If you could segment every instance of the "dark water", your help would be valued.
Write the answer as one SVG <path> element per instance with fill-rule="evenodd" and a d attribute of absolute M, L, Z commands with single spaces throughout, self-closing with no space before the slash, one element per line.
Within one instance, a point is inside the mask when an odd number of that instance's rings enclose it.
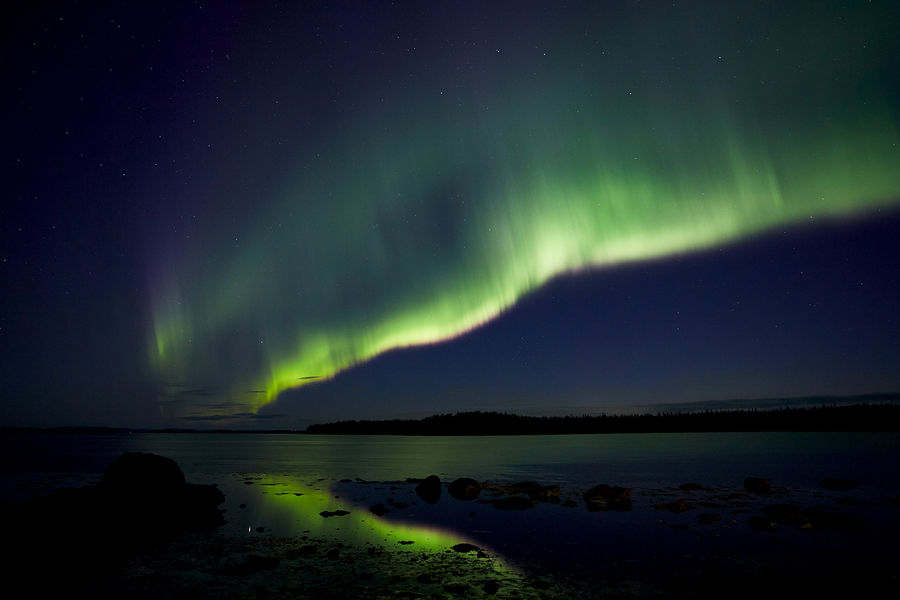
<path fill-rule="evenodd" d="M 328 436 L 257 434 L 41 434 L 0 436 L 0 495 L 19 499 L 65 485 L 81 485 L 98 481 L 106 465 L 125 451 L 151 452 L 175 459 L 191 483 L 217 484 L 225 493 L 226 524 L 219 533 L 227 538 L 310 536 L 359 545 L 375 544 L 419 550 L 437 550 L 468 541 L 505 560 L 544 567 L 594 569 L 679 569 L 726 560 L 746 562 L 748 556 L 788 564 L 845 565 L 870 559 L 897 563 L 900 511 L 884 499 L 900 496 L 900 435 L 877 433 L 706 433 L 487 437 Z M 560 503 L 540 503 L 520 513 L 498 510 L 483 501 L 492 497 L 489 489 L 476 501 L 460 502 L 445 493 L 435 506 L 423 502 L 405 480 L 436 474 L 445 482 L 468 476 L 488 486 L 525 481 L 560 485 Z M 810 534 L 780 524 L 776 532 L 751 531 L 750 518 L 772 503 L 789 503 L 804 508 L 819 506 L 858 517 L 868 524 L 864 532 L 822 531 Z M 633 511 L 588 513 L 581 492 L 600 483 L 633 489 Z M 749 495 L 742 489 L 745 477 L 770 478 L 775 494 L 768 496 Z M 827 490 L 819 484 L 823 478 L 847 478 L 863 484 L 853 490 Z M 679 514 L 654 507 L 678 499 L 697 506 Z M 677 485 L 691 481 L 704 485 L 705 491 L 688 493 L 677 490 Z M 368 509 L 382 503 L 391 510 L 379 518 Z M 697 516 L 713 512 L 721 520 L 703 524 Z M 349 514 L 325 519 L 320 512 L 340 510 Z M 568 509 L 561 503 L 568 499 L 577 506 Z"/>
<path fill-rule="evenodd" d="M 262 434 L 29 434 L 0 436 L 0 494 L 11 495 L 19 478 L 71 478 L 99 476 L 107 465 L 124 451 L 154 452 L 174 459 L 188 476 L 214 478 L 236 473 L 262 473 L 310 478 L 388 480 L 437 474 L 445 479 L 466 476 L 482 480 L 515 481 L 524 480 L 592 486 L 601 481 L 613 485 L 640 486 L 670 486 L 696 479 L 710 485 L 740 484 L 746 476 L 764 476 L 781 485 L 814 486 L 824 477 L 844 477 L 860 481 L 894 496 L 900 489 L 900 435 L 891 433 L 777 433 L 630 434 L 535 436 L 460 437 L 341 436 Z"/>

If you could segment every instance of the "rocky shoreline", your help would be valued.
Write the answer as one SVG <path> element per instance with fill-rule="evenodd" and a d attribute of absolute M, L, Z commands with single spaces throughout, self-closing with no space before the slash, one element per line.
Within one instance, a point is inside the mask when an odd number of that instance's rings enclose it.
<path fill-rule="evenodd" d="M 76 489 L 66 488 L 22 502 L 1 504 L 9 540 L 22 551 L 4 565 L 6 573 L 39 579 L 51 564 L 67 587 L 85 588 L 96 597 L 163 598 L 402 598 L 437 597 L 490 598 L 667 598 L 758 597 L 775 589 L 806 593 L 859 592 L 877 585 L 896 584 L 898 498 L 854 497 L 857 482 L 834 479 L 822 480 L 820 490 L 803 493 L 772 486 L 766 478 L 745 478 L 741 487 L 706 486 L 691 482 L 672 488 L 639 491 L 603 483 L 582 491 L 532 482 L 483 482 L 463 477 L 444 483 L 437 476 L 382 482 L 351 480 L 315 483 L 343 503 L 337 510 L 304 511 L 304 523 L 329 523 L 327 528 L 287 536 L 262 525 L 240 535 L 222 526 L 224 517 L 239 518 L 246 505 L 235 506 L 216 486 L 189 485 L 174 460 L 128 452 L 108 467 L 100 484 Z M 348 527 L 387 526 L 412 522 L 426 530 L 442 523 L 467 535 L 464 541 L 443 537 L 427 544 L 403 537 L 348 538 Z M 254 499 L 277 498 L 288 505 L 309 498 L 298 488 L 245 475 L 236 478 L 234 490 L 256 490 Z"/>

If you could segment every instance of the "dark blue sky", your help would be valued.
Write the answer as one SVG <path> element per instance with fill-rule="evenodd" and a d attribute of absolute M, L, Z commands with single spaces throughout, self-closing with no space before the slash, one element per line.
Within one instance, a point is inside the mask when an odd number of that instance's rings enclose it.
<path fill-rule="evenodd" d="M 1 154 L 5 186 L 0 218 L 0 424 L 288 428 L 337 419 L 413 417 L 466 410 L 564 414 L 658 410 L 660 404 L 795 397 L 900 392 L 900 149 L 900 80 L 895 2 L 745 2 L 737 5 L 695 0 L 688 2 L 461 3 L 313 2 L 300 8 L 265 2 L 155 5 L 46 3 L 4 9 L 2 82 L 8 97 Z M 325 340 L 328 369 L 312 369 L 311 340 Z M 324 378 L 274 397 L 272 390 L 313 374 Z M 441 343 L 404 347 L 430 326 Z M 472 313 L 487 323 L 467 333 Z"/>

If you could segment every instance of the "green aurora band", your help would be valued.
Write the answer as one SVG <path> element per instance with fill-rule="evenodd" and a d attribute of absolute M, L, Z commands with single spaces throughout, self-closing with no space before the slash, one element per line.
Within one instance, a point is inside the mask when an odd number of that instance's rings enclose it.
<path fill-rule="evenodd" d="M 516 64 L 489 65 L 477 84 L 479 94 L 441 92 L 462 87 L 458 76 L 438 69 L 408 86 L 387 86 L 336 125 L 329 146 L 297 151 L 296 168 L 281 188 L 257 200 L 266 208 L 248 222 L 237 244 L 204 240 L 182 255 L 160 283 L 154 298 L 150 356 L 166 399 L 178 395 L 178 386 L 216 386 L 215 403 L 226 399 L 254 411 L 275 400 L 281 391 L 336 374 L 395 348 L 442 342 L 480 326 L 559 274 L 701 250 L 820 218 L 855 215 L 895 205 L 900 197 L 900 128 L 888 85 L 878 72 L 859 72 L 882 53 L 897 50 L 886 26 L 873 24 L 867 48 L 784 47 L 803 68 L 773 61 L 773 52 L 741 52 L 737 41 L 720 40 L 725 48 L 686 69 L 664 71 L 650 50 L 639 53 L 640 68 L 619 57 L 640 48 L 638 41 L 622 42 L 581 70 Z M 681 38 L 672 42 L 697 55 L 704 50 Z"/>

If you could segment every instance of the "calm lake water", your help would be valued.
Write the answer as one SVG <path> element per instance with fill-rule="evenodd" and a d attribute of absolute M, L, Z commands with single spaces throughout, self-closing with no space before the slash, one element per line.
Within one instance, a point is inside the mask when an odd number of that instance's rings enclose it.
<path fill-rule="evenodd" d="M 460 477 L 511 482 L 525 480 L 590 487 L 600 482 L 631 487 L 671 486 L 693 480 L 709 485 L 738 485 L 748 476 L 765 477 L 782 486 L 815 486 L 824 477 L 850 478 L 894 496 L 900 491 L 900 433 L 791 433 L 765 433 L 620 434 L 585 435 L 456 437 L 348 436 L 269 434 L 21 434 L 0 436 L 0 496 L 14 495 L 20 478 L 66 478 L 99 476 L 107 465 L 125 451 L 151 452 L 174 459 L 190 479 L 208 480 L 234 473 L 260 473 L 308 478 L 392 480 L 436 474 L 445 480 Z"/>

